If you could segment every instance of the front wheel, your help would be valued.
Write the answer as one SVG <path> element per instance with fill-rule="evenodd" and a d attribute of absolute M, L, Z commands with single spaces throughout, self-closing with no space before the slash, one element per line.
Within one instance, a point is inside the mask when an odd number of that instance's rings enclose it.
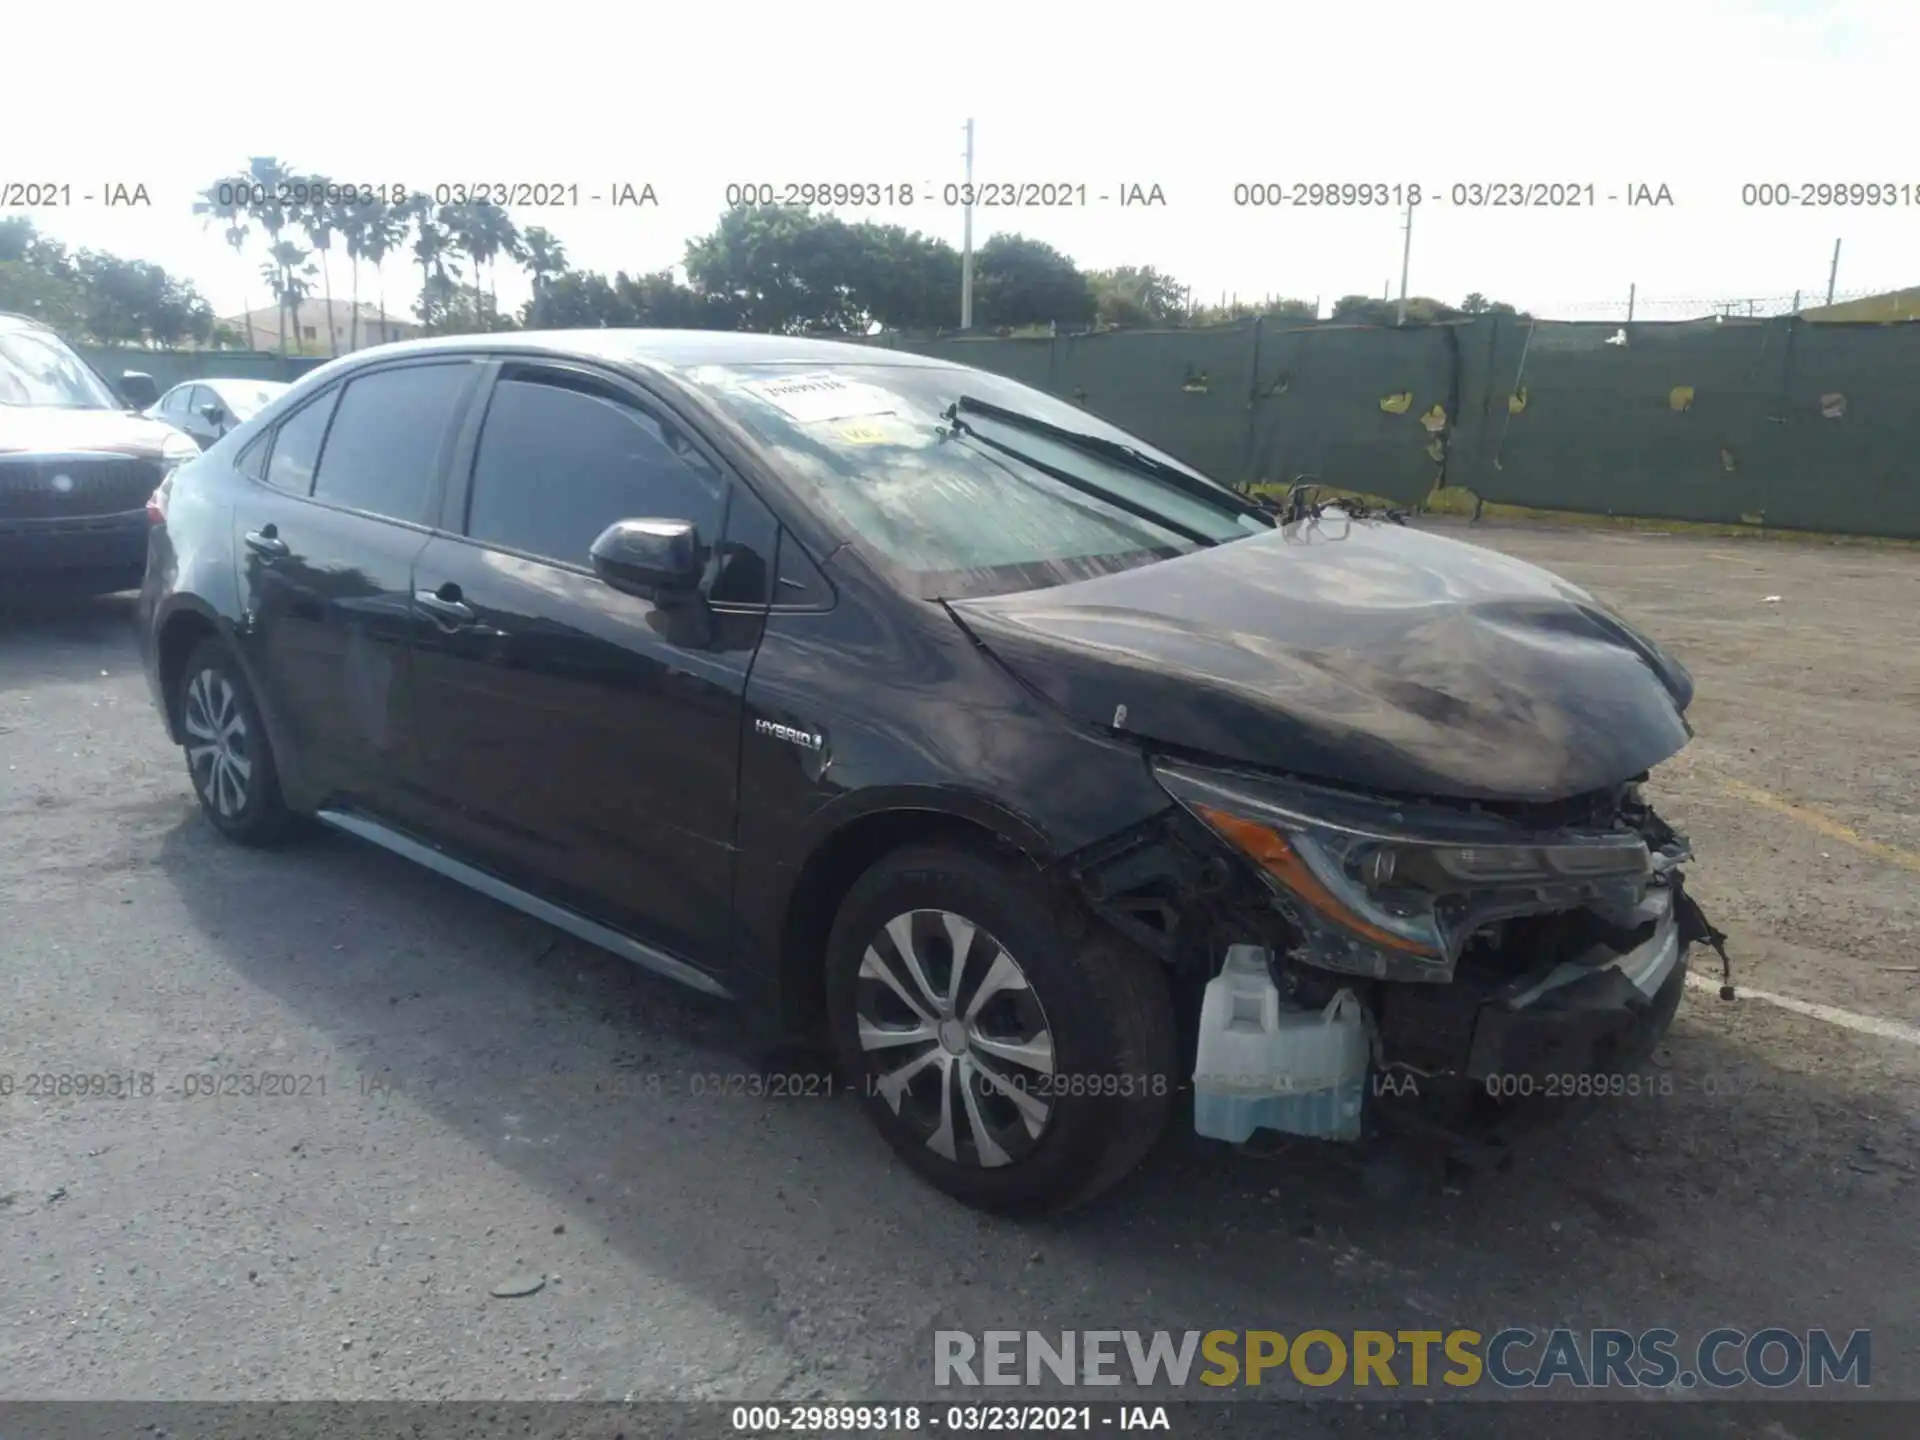
<path fill-rule="evenodd" d="M 883 859 L 856 883 L 841 907 L 827 950 L 829 1020 L 842 1064 L 883 1136 L 916 1171 L 955 1198 L 983 1209 L 1014 1213 L 1056 1212 L 1084 1203 L 1117 1183 L 1138 1165 L 1162 1132 L 1173 1102 L 1177 1056 L 1171 999 L 1162 969 L 1151 957 L 1099 929 L 1022 866 L 950 846 L 907 848 Z"/>

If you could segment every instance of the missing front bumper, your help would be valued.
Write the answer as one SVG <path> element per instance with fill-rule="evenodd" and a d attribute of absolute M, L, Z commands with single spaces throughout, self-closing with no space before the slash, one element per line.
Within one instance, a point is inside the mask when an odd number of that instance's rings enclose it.
<path fill-rule="evenodd" d="M 1360 1077 L 1316 1075 L 1305 1093 L 1294 1082 L 1278 1046 L 1264 1077 L 1270 1094 L 1289 1097 L 1289 1102 L 1238 1107 L 1261 1114 L 1260 1127 L 1346 1140 L 1404 1125 L 1463 1137 L 1512 1120 L 1520 1107 L 1498 1103 L 1505 1098 L 1598 1092 L 1587 1077 L 1625 1072 L 1642 1064 L 1670 1025 L 1686 981 L 1688 932 L 1684 893 L 1661 885 L 1650 890 L 1633 919 L 1638 942 L 1618 949 L 1597 940 L 1582 951 L 1489 986 L 1464 976 L 1447 985 L 1374 984 L 1364 1000 L 1372 1043 Z M 1367 1109 L 1365 1127 L 1273 1123 L 1272 1117 L 1315 1112 L 1305 1101 L 1337 1080 L 1343 1095 L 1361 1081 Z M 1245 1121 L 1225 1128 L 1218 1103 L 1201 1103 L 1204 1091 L 1219 1092 L 1221 1078 L 1204 1061 L 1196 1067 L 1196 1131 L 1222 1139 L 1245 1140 Z M 1221 1054 L 1233 1047 L 1203 1028 L 1200 1050 Z M 1248 1094 L 1258 1089 L 1259 1078 L 1248 1079 L 1244 1065 L 1236 1078 Z M 1252 1037 L 1235 1041 L 1244 1050 Z"/>

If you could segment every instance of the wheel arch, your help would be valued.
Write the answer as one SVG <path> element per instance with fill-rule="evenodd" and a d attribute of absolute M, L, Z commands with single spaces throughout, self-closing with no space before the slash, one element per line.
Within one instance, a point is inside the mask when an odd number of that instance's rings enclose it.
<path fill-rule="evenodd" d="M 862 875 L 886 855 L 907 846 L 943 843 L 1030 864 L 1038 874 L 1056 857 L 1051 839 L 1030 819 L 986 796 L 940 790 L 895 796 L 839 816 L 820 827 L 787 893 L 780 932 L 778 999 L 783 1024 L 792 1034 L 821 1034 L 826 1017 L 825 952 L 832 927 L 847 894 Z"/>
<path fill-rule="evenodd" d="M 177 745 L 183 743 L 180 721 L 180 683 L 187 659 L 202 641 L 209 638 L 227 640 L 225 629 L 211 609 L 183 599 L 164 616 L 155 628 L 155 668 L 163 701 L 163 719 L 170 740 Z"/>
<path fill-rule="evenodd" d="M 180 683 L 187 659 L 204 639 L 219 640 L 246 682 L 274 750 L 276 769 L 282 786 L 290 798 L 301 793 L 301 765 L 269 689 L 263 685 L 252 659 L 230 619 L 197 598 L 182 597 L 155 625 L 155 670 L 164 700 L 163 718 L 170 740 L 177 745 L 185 742 L 180 727 Z"/>

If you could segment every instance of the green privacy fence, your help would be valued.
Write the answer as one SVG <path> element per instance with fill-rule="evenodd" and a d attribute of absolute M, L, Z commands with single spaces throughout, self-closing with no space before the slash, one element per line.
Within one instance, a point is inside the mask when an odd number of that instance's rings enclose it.
<path fill-rule="evenodd" d="M 1213 328 L 1026 338 L 877 336 L 874 343 L 929 354 L 1006 375 L 1075 402 L 1223 480 L 1287 482 L 1301 476 L 1413 505 L 1440 483 L 1467 488 L 1487 501 L 1558 510 L 1920 539 L 1920 322 L 1836 325 L 1792 318 L 1630 324 L 1538 322 L 1506 315 L 1406 328 L 1255 322 Z M 185 379 L 224 377 L 294 380 L 324 360 L 245 352 L 176 352 L 80 347 L 109 380 L 130 369 L 150 373 L 162 390 Z"/>
<path fill-rule="evenodd" d="M 1067 398 L 1220 478 L 1239 483 L 1313 478 L 1413 505 L 1439 484 L 1464 487 L 1488 501 L 1560 510 L 1920 539 L 1920 412 L 1910 395 L 1920 376 L 1920 324 L 1816 324 L 1793 318 L 1638 324 L 1538 322 L 1504 315 L 1428 326 L 1270 325 L 1263 321 L 1212 329 L 1116 332 L 1051 338 L 881 337 L 875 342 L 979 366 Z"/>
<path fill-rule="evenodd" d="M 162 392 L 186 380 L 229 378 L 290 382 L 327 361 L 321 357 L 286 357 L 264 352 L 147 350 L 138 348 L 81 345 L 73 347 L 109 381 L 116 382 L 127 371 L 150 374 Z"/>

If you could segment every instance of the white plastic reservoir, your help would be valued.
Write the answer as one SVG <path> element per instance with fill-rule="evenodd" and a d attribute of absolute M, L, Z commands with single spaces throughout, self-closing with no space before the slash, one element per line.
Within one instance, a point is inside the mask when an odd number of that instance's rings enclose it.
<path fill-rule="evenodd" d="M 1265 948 L 1238 944 L 1229 948 L 1221 973 L 1208 984 L 1204 996 L 1194 1082 L 1196 1131 L 1202 1135 L 1236 1143 L 1245 1142 L 1256 1128 L 1338 1140 L 1358 1139 L 1369 1055 L 1361 1004 L 1354 992 L 1342 988 L 1322 1010 L 1303 1009 L 1285 1005 L 1271 977 Z"/>

